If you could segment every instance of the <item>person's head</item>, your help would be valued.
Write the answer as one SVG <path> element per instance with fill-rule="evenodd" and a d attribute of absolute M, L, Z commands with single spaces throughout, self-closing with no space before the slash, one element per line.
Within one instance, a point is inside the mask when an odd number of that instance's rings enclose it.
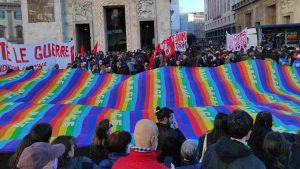
<path fill-rule="evenodd" d="M 108 136 L 108 148 L 109 152 L 114 152 L 118 153 L 125 152 L 127 150 L 128 146 L 130 143 L 132 138 L 130 133 L 125 131 L 117 131 Z"/>
<path fill-rule="evenodd" d="M 51 161 L 52 161 L 59 157 L 64 153 L 65 149 L 65 148 L 63 144 L 51 145 L 49 143 L 37 142 L 26 148 L 25 148 L 20 157 L 17 166 L 20 169 L 41 169 Z"/>
<path fill-rule="evenodd" d="M 136 146 L 144 148 L 151 148 L 152 150 L 156 150 L 158 145 L 158 127 L 152 121 L 147 119 L 143 119 L 143 120 L 138 121 L 135 127 L 134 132 L 134 137 L 136 145 Z"/>
<path fill-rule="evenodd" d="M 235 110 L 229 115 L 228 124 L 228 131 L 231 137 L 237 139 L 243 139 L 248 140 L 250 136 L 251 132 L 251 129 L 253 125 L 253 120 L 251 116 L 245 111 L 241 110 Z"/>
<path fill-rule="evenodd" d="M 32 143 L 39 142 L 44 142 L 49 143 L 50 137 L 51 139 L 52 132 L 52 128 L 50 124 L 46 123 L 41 123 L 34 125 L 31 129 L 29 134 L 31 138 L 32 142 Z"/>
<path fill-rule="evenodd" d="M 194 141 L 190 140 L 187 140 L 182 144 L 181 149 L 181 155 L 184 160 L 190 161 L 194 161 L 196 160 L 198 156 L 197 145 Z"/>
<path fill-rule="evenodd" d="M 59 157 L 58 162 L 58 166 L 61 167 L 65 166 L 69 159 L 74 157 L 74 153 L 76 148 L 76 139 L 74 137 L 70 136 L 59 136 L 51 143 L 52 145 L 63 144 L 65 146 L 65 150 L 61 157 Z"/>
<path fill-rule="evenodd" d="M 70 63 L 67 64 L 67 69 L 72 68 L 72 64 Z"/>
<path fill-rule="evenodd" d="M 107 140 L 107 138 L 110 133 L 110 129 L 112 126 L 109 121 L 108 119 L 103 119 L 105 120 L 100 121 L 96 127 L 94 134 L 93 140 L 93 144 L 96 145 L 103 145 Z"/>
<path fill-rule="evenodd" d="M 281 133 L 277 132 L 269 132 L 265 137 L 263 143 L 263 149 L 266 154 L 266 156 L 269 160 L 270 158 L 271 164 L 268 165 L 270 165 L 274 168 L 286 168 L 279 162 L 280 157 L 284 156 L 288 150 L 288 144 L 285 138 Z"/>
<path fill-rule="evenodd" d="M 166 107 L 162 108 L 158 107 L 156 109 L 156 116 L 159 123 L 167 124 L 171 125 L 169 124 L 173 124 L 174 113 L 173 110 L 170 109 Z"/>
<path fill-rule="evenodd" d="M 259 112 L 256 117 L 256 119 L 254 125 L 254 129 L 259 128 L 264 128 L 268 130 L 271 130 L 272 129 L 273 121 L 272 114 L 268 112 L 262 111 L 263 112 Z"/>
<path fill-rule="evenodd" d="M 55 64 L 54 67 L 54 69 L 59 69 L 59 65 L 57 64 Z"/>
<path fill-rule="evenodd" d="M 16 166 L 19 160 L 19 158 L 25 148 L 29 147 L 32 143 L 32 141 L 30 136 L 29 134 L 27 135 L 22 139 L 17 148 L 15 152 L 12 156 L 9 161 L 9 167 L 13 169 L 17 168 L 17 166 Z"/>
<path fill-rule="evenodd" d="M 214 127 L 212 131 L 212 138 L 210 139 L 211 141 L 211 143 L 213 143 L 217 142 L 218 139 L 223 136 L 228 135 L 228 120 L 229 116 L 227 114 L 219 112 L 216 116 L 215 119 L 214 123 Z"/>
<path fill-rule="evenodd" d="M 54 145 L 59 144 L 63 144 L 65 147 L 65 151 L 63 155 L 61 156 L 65 158 L 70 158 L 74 157 L 74 153 L 76 148 L 76 139 L 72 136 L 58 136 L 56 139 L 55 138 L 51 144 Z"/>

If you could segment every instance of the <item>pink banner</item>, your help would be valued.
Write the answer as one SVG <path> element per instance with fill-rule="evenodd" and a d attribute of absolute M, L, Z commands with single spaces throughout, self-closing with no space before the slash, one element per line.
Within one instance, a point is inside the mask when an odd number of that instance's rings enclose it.
<path fill-rule="evenodd" d="M 240 51 L 242 49 L 246 49 L 247 47 L 247 29 L 244 30 L 237 34 L 233 34 L 231 35 L 227 33 L 226 38 L 227 46 L 227 50 L 230 51 Z"/>

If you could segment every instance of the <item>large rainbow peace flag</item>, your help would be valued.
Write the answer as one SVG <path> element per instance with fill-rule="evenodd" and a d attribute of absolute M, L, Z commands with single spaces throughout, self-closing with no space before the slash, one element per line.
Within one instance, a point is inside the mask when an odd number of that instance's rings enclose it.
<path fill-rule="evenodd" d="M 124 130 L 132 132 L 137 121 L 144 118 L 156 120 L 154 111 L 157 106 L 173 108 L 175 114 L 175 118 L 186 137 L 192 139 L 196 139 L 201 135 L 212 129 L 215 115 L 219 112 L 229 113 L 238 108 L 245 110 L 255 117 L 259 111 L 268 111 L 272 113 L 274 118 L 274 131 L 296 133 L 300 126 L 300 68 L 279 65 L 271 61 L 248 61 L 234 64 L 229 64 L 213 68 L 200 68 L 166 67 L 145 72 L 132 76 L 126 76 L 113 74 L 95 75 L 83 70 L 54 70 L 20 71 L 0 76 L 0 152 L 7 152 L 14 151 L 19 142 L 29 131 L 34 124 L 42 122 L 50 123 L 53 127 L 53 138 L 60 135 L 71 135 L 76 137 L 79 146 L 90 145 L 96 124 L 104 118 L 110 119 L 114 126 L 114 130 Z"/>

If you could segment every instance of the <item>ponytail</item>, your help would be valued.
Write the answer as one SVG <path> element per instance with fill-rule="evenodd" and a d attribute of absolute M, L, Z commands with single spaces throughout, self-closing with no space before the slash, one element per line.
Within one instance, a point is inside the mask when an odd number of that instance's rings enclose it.
<path fill-rule="evenodd" d="M 173 112 L 172 110 L 166 107 L 162 108 L 158 107 L 156 107 L 156 116 L 158 120 L 159 121 L 163 120 L 163 118 L 167 117 L 165 118 L 170 118 L 170 117 Z"/>

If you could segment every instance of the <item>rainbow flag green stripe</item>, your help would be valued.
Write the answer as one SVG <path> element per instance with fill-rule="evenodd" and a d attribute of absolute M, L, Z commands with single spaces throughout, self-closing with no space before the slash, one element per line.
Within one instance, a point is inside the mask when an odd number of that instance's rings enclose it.
<path fill-rule="evenodd" d="M 189 138 L 196 139 L 207 131 L 212 129 L 215 115 L 219 112 L 229 113 L 238 108 L 248 111 L 254 118 L 259 111 L 270 111 L 274 116 L 274 131 L 296 133 L 300 126 L 300 68 L 283 66 L 270 61 L 249 60 L 233 64 L 229 64 L 213 68 L 201 68 L 165 67 L 148 71 L 132 76 L 128 76 L 112 74 L 97 75 L 81 70 L 58 70 L 20 71 L 0 76 L 0 152 L 7 152 L 14 151 L 17 145 L 34 124 L 42 122 L 50 123 L 53 127 L 53 138 L 62 135 L 72 135 L 76 137 L 79 146 L 87 146 L 91 142 L 94 128 L 101 119 L 108 118 L 114 125 L 113 130 L 124 130 L 132 132 L 137 121 L 144 118 L 155 120 L 155 107 L 160 106 L 166 106 L 172 108 L 175 113 L 175 118 L 184 134 Z"/>

